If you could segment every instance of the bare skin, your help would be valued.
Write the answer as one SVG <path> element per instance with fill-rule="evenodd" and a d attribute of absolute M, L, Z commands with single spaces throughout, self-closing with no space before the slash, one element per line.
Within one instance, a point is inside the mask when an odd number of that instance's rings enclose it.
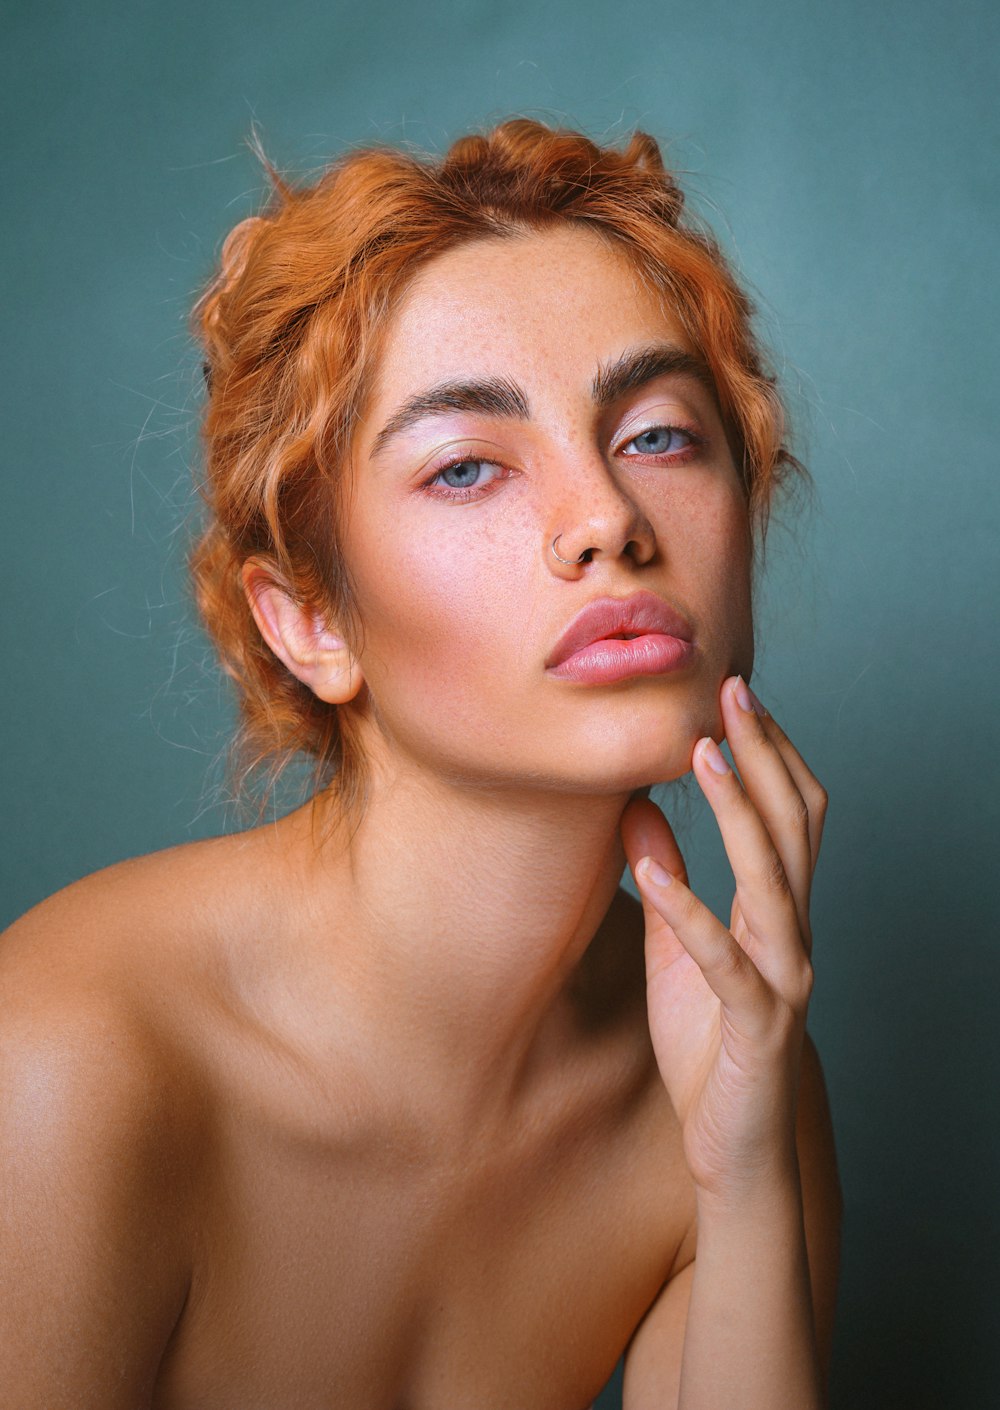
<path fill-rule="evenodd" d="M 4 1134 L 17 1213 L 4 1255 L 21 1276 L 2 1331 L 18 1366 L 18 1405 L 133 1407 L 584 1407 L 632 1338 L 628 1407 L 707 1404 L 701 1344 L 735 1322 L 718 1289 L 774 1301 L 775 1355 L 816 1405 L 814 1353 L 789 1307 L 814 1315 L 820 1357 L 827 1355 L 836 1278 L 836 1172 L 821 1073 L 804 1035 L 805 993 L 785 1040 L 761 1061 L 756 1095 L 725 1114 L 726 1139 L 710 1157 L 701 1138 L 701 1074 L 716 1072 L 712 1047 L 687 1041 L 717 1025 L 719 1001 L 742 1015 L 743 991 L 717 995 L 704 918 L 679 913 L 684 867 L 665 822 L 635 791 L 693 768 L 722 826 L 749 923 L 735 905 L 732 934 L 757 954 L 761 935 L 753 876 L 777 853 L 791 884 L 761 923 L 773 953 L 796 954 L 822 819 L 812 803 L 813 849 L 790 805 L 803 779 L 774 730 L 733 703 L 733 672 L 752 666 L 745 508 L 711 394 L 693 378 L 670 374 L 595 408 L 593 374 L 632 348 L 684 337 L 623 261 L 588 233 L 568 231 L 457 249 L 431 264 L 398 315 L 357 449 L 361 477 L 346 541 L 367 635 L 359 656 L 332 625 L 296 612 L 263 567 L 248 565 L 247 588 L 270 646 L 322 698 L 359 712 L 374 778 L 363 823 L 315 845 L 306 810 L 272 826 L 122 864 L 59 893 L 9 931 L 0 950 L 4 1035 Z M 694 623 L 699 656 L 690 672 L 574 691 L 545 675 L 545 654 L 583 603 L 643 587 L 665 596 Z M 532 414 L 520 420 L 459 411 L 413 424 L 380 460 L 375 437 L 407 395 L 458 376 L 506 375 L 524 388 Z M 435 455 L 448 446 L 487 471 L 476 497 L 460 504 L 425 489 Z M 646 912 L 618 890 L 623 866 L 651 853 L 677 875 L 672 902 L 643 886 Z M 644 458 L 628 449 L 648 426 L 697 424 L 701 439 Z M 703 740 L 727 735 L 747 789 L 710 775 Z M 775 1274 L 747 1235 L 792 1228 L 790 1251 Z M 761 1181 L 719 1179 L 757 1149 L 774 1154 Z M 736 1285 L 724 1262 L 755 1258 L 762 1277 Z M 567 558 L 591 550 L 578 569 L 555 567 L 547 548 L 557 532 Z M 688 944 L 708 977 L 672 963 Z M 703 1233 L 710 1277 L 692 1279 Z"/>
<path fill-rule="evenodd" d="M 289 836 L 308 847 L 301 813 L 274 828 L 181 848 L 111 868 L 59 894 L 6 933 L 3 952 L 4 1008 L 30 992 L 33 1006 L 7 1033 L 37 1053 L 33 1082 L 58 1085 L 87 1121 L 59 1121 L 53 1179 L 60 1210 L 28 1209 L 29 1305 L 15 1308 L 14 1347 L 22 1334 L 39 1356 L 10 1405 L 34 1404 L 34 1375 L 48 1405 L 190 1407 L 487 1405 L 581 1407 L 594 1396 L 662 1286 L 691 1263 L 695 1250 L 695 1195 L 680 1146 L 678 1124 L 652 1057 L 645 1018 L 641 913 L 622 891 L 593 945 L 572 1006 L 576 1030 L 513 1104 L 476 1128 L 446 1086 L 424 1101 L 386 1071 L 377 1031 L 364 1032 L 346 1003 L 329 1026 L 342 1037 L 339 1061 L 287 1015 L 309 1009 L 308 915 L 278 897 L 294 896 L 282 847 Z M 73 1201 L 90 1193 L 58 1190 L 63 1167 L 76 1187 L 78 1158 L 115 1166 L 119 1143 L 150 1148 L 116 1193 L 135 1207 L 135 1225 L 106 1231 L 96 1251 L 75 1238 Z M 814 1076 L 801 1117 L 804 1154 L 816 1164 L 817 1197 L 825 1175 L 810 1124 L 829 1120 Z M 108 1168 L 96 1171 L 97 1224 L 118 1214 Z M 73 1391 L 62 1401 L 48 1378 L 54 1360 L 62 1363 Z M 90 1124 L 95 1111 L 113 1123 L 116 1142 Z M 68 1316 L 88 1333 L 77 1342 L 66 1335 Z M 121 915 L 142 916 L 142 927 L 121 929 Z M 68 1288 L 53 1308 L 52 1287 Z"/>
<path fill-rule="evenodd" d="M 149 1071 L 124 1078 L 117 1117 L 136 1143 L 153 1108 L 166 1128 L 153 1136 L 153 1173 L 137 1174 L 130 1195 L 142 1205 L 133 1244 L 120 1229 L 101 1251 L 114 1289 L 144 1288 L 140 1327 L 129 1321 L 136 1304 L 92 1300 L 75 1311 L 95 1318 L 94 1343 L 74 1394 L 89 1385 L 93 1405 L 134 1404 L 155 1367 L 154 1406 L 584 1405 L 606 1379 L 632 1331 L 690 1243 L 683 1245 L 694 1208 L 672 1117 L 645 1034 L 641 913 L 625 893 L 595 944 L 556 1048 L 509 1101 L 472 1123 L 460 1081 L 429 1090 L 403 1081 L 385 1060 L 379 1031 L 359 1019 L 347 998 L 322 1008 L 323 1039 L 309 990 L 309 908 L 273 900 L 294 894 L 282 848 L 290 824 L 174 851 L 109 870 L 53 899 L 5 939 L 5 993 L 30 991 L 51 1035 L 41 1056 L 47 1072 L 83 1060 L 96 1067 L 105 1095 L 132 1049 L 149 1056 Z M 49 1268 L 27 1330 L 65 1358 L 65 1327 L 44 1328 L 52 1284 L 79 1277 L 78 1247 L 57 1227 L 38 1232 Z M 129 1399 L 112 1397 L 112 1378 L 123 1359 L 136 1379 Z M 101 1100 L 85 1071 L 72 1084 L 90 1112 Z M 139 935 L 117 928 L 121 911 L 144 918 Z M 107 1330 L 135 1339 L 126 1358 Z"/>

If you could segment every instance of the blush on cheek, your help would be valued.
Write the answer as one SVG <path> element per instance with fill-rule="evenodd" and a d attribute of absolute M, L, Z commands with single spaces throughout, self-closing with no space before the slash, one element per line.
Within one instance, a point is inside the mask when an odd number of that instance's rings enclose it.
<path fill-rule="evenodd" d="M 359 608 L 365 627 L 362 665 L 379 709 L 394 714 L 393 701 L 400 711 L 451 710 L 456 724 L 465 697 L 474 692 L 476 679 L 490 666 L 490 641 L 499 649 L 497 637 L 496 604 L 485 601 L 486 589 L 471 571 L 467 555 L 437 543 L 432 553 L 415 544 L 395 558 L 392 578 L 356 575 Z"/>

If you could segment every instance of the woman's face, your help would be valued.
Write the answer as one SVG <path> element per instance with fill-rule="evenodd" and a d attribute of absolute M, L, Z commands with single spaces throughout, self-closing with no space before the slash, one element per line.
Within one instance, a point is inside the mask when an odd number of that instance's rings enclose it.
<path fill-rule="evenodd" d="M 342 539 L 364 630 L 360 659 L 373 706 L 365 727 L 382 737 L 366 741 L 460 783 L 598 793 L 621 792 L 679 776 L 690 768 L 692 745 L 705 733 L 720 738 L 719 686 L 727 675 L 753 666 L 747 508 L 713 394 L 678 323 L 643 286 L 628 259 L 589 231 L 576 227 L 467 244 L 436 258 L 418 274 L 389 325 L 378 381 L 355 439 L 353 492 Z M 690 645 L 667 672 L 582 680 L 551 666 L 555 645 L 579 612 L 596 599 L 623 599 L 649 592 L 687 624 Z M 586 560 L 574 568 L 559 563 L 550 548 L 557 535 L 559 555 Z"/>

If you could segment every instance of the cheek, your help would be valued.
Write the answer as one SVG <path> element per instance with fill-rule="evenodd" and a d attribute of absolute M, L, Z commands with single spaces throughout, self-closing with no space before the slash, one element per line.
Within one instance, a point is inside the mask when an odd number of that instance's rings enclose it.
<path fill-rule="evenodd" d="M 417 534 L 403 538 L 386 533 L 357 534 L 348 548 L 365 636 L 361 662 L 370 688 L 382 712 L 392 712 L 394 700 L 411 712 L 445 703 L 458 721 L 472 715 L 474 699 L 502 668 L 506 652 L 496 647 L 517 645 L 511 631 L 518 594 L 509 574 L 498 570 L 499 562 L 482 535 L 459 533 L 427 537 Z"/>

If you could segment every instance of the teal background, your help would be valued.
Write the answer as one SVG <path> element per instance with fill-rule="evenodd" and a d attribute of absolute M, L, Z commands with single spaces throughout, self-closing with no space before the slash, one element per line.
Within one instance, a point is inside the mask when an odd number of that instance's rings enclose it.
<path fill-rule="evenodd" d="M 811 1014 L 833 1101 L 847 1211 L 833 1406 L 984 1408 L 997 1402 L 998 1272 L 997 834 L 997 420 L 998 14 L 996 5 L 758 0 L 647 3 L 348 4 L 22 3 L 6 6 L 3 81 L 4 469 L 4 922 L 90 869 L 233 825 L 220 782 L 230 705 L 184 599 L 183 560 L 201 376 L 184 318 L 226 231 L 261 199 L 261 174 L 242 143 L 255 120 L 276 163 L 301 172 L 363 141 L 409 141 L 438 151 L 458 133 L 522 111 L 614 138 L 639 125 L 655 134 L 755 290 L 816 484 L 815 503 L 772 533 L 756 687 L 830 790 L 832 802 L 816 894 L 817 984 Z M 710 822 L 693 804 L 684 832 L 697 885 L 727 911 L 726 874 Z"/>

